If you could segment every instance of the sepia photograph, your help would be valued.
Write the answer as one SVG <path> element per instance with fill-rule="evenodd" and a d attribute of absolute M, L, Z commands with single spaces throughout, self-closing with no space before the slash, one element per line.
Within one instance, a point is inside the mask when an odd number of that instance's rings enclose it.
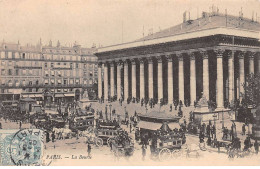
<path fill-rule="evenodd" d="M 260 0 L 0 0 L 0 166 L 260 166 L 259 146 L 260 142 Z"/>

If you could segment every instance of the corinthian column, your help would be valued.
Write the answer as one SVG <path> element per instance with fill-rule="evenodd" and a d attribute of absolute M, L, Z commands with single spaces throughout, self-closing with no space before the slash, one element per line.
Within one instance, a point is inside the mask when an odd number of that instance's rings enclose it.
<path fill-rule="evenodd" d="M 229 91 L 229 103 L 232 103 L 234 100 L 234 56 L 233 58 L 234 54 L 234 51 L 228 51 L 228 71 Z"/>
<path fill-rule="evenodd" d="M 244 65 L 244 58 L 245 52 L 239 52 L 239 86 L 240 96 L 240 100 L 242 100 L 242 95 L 240 94 L 244 94 L 244 90 L 243 85 L 245 81 Z"/>
<path fill-rule="evenodd" d="M 144 60 L 142 59 L 140 59 L 140 99 L 145 98 L 145 88 L 144 73 Z"/>
<path fill-rule="evenodd" d="M 149 98 L 153 98 L 153 59 L 152 58 L 148 58 L 148 80 L 149 90 L 148 88 L 149 94 L 148 93 L 149 97 Z"/>
<path fill-rule="evenodd" d="M 104 68 L 104 100 L 108 100 L 108 63 L 105 63 Z"/>
<path fill-rule="evenodd" d="M 201 54 L 202 54 L 203 62 L 203 94 L 209 101 L 209 74 L 208 59 L 208 55 L 207 51 L 202 51 Z"/>
<path fill-rule="evenodd" d="M 102 96 L 102 63 L 98 63 L 98 98 L 101 98 Z"/>
<path fill-rule="evenodd" d="M 178 55 L 179 65 L 179 73 L 178 71 L 179 75 L 179 87 L 178 85 L 179 89 L 179 100 L 183 101 L 181 102 L 184 103 L 184 68 L 183 70 L 184 65 L 183 58 L 182 54 L 179 54 L 178 52 L 177 57 Z"/>
<path fill-rule="evenodd" d="M 217 84 L 216 86 L 217 90 L 216 95 L 217 107 L 219 108 L 223 108 L 224 106 L 224 99 L 223 82 L 223 52 L 225 51 L 221 50 L 216 50 L 218 51 L 215 51 L 217 55 Z"/>
<path fill-rule="evenodd" d="M 131 72 L 132 70 L 132 97 L 136 98 L 136 63 L 134 59 L 132 61 L 131 59 L 132 68 Z"/>
<path fill-rule="evenodd" d="M 172 64 L 173 64 L 172 60 L 172 56 L 170 55 L 167 56 L 168 66 L 168 103 L 171 104 L 173 103 L 173 71 Z"/>
<path fill-rule="evenodd" d="M 128 62 L 126 59 L 124 62 L 124 100 L 126 101 L 128 98 Z"/>
<path fill-rule="evenodd" d="M 121 71 L 122 65 L 121 61 L 118 61 L 117 64 L 117 99 L 119 100 L 120 99 L 122 95 L 121 94 Z"/>
<path fill-rule="evenodd" d="M 163 99 L 163 73 L 162 68 L 163 70 L 162 65 L 162 59 L 160 55 L 158 58 L 157 56 L 158 66 L 158 99 L 159 101 L 162 97 Z"/>
<path fill-rule="evenodd" d="M 111 90 L 110 94 L 112 98 L 113 97 L 115 93 L 114 88 L 115 90 L 114 81 L 114 64 L 112 61 L 110 64 L 110 92 Z"/>
<path fill-rule="evenodd" d="M 194 106 L 194 101 L 196 101 L 196 68 L 195 55 L 194 53 L 190 53 L 190 96 L 191 106 Z"/>
<path fill-rule="evenodd" d="M 249 55 L 249 73 L 251 73 L 249 74 L 254 73 L 254 57 L 256 53 L 250 52 Z"/>

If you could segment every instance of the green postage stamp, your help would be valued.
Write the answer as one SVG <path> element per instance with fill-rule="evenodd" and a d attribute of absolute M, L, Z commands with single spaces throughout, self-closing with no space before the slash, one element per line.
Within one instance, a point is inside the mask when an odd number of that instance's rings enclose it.
<path fill-rule="evenodd" d="M 0 130 L 0 165 L 4 166 L 23 165 L 27 166 L 36 165 L 41 165 L 41 161 L 43 152 L 43 140 L 44 134 L 42 130 L 38 129 L 24 129 L 20 130 Z"/>

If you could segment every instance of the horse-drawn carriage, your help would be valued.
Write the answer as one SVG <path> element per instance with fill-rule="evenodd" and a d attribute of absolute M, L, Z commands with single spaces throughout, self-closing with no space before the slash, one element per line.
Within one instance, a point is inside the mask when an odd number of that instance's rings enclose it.
<path fill-rule="evenodd" d="M 93 130 L 94 124 L 94 114 L 89 112 L 81 112 L 83 113 L 79 113 L 76 115 L 71 116 L 69 120 L 69 128 L 74 132 L 78 130 L 80 131 L 89 130 Z"/>
<path fill-rule="evenodd" d="M 141 140 L 141 144 L 147 145 L 148 142 L 150 142 L 150 147 L 152 155 L 152 158 L 161 160 L 161 161 L 170 159 L 171 157 L 175 158 L 179 157 L 181 152 L 180 150 L 182 145 L 185 144 L 186 140 L 185 133 L 181 128 L 179 124 L 179 121 L 180 117 L 173 116 L 169 114 L 162 113 L 158 113 L 154 112 L 156 113 L 143 114 L 139 114 L 140 121 L 137 126 L 139 129 L 140 136 Z"/>
<path fill-rule="evenodd" d="M 134 143 L 131 137 L 129 137 L 127 132 L 122 130 L 120 131 L 118 131 L 118 135 L 112 138 L 110 138 L 109 145 L 116 158 L 125 157 L 127 158 L 133 155 L 134 151 Z"/>
<path fill-rule="evenodd" d="M 97 136 L 103 140 L 103 143 L 109 145 L 111 138 L 115 137 L 115 135 L 116 137 L 118 133 L 117 129 L 121 127 L 119 125 L 118 123 L 114 121 L 115 122 L 111 121 L 106 121 L 98 120 L 96 126 L 95 132 Z"/>

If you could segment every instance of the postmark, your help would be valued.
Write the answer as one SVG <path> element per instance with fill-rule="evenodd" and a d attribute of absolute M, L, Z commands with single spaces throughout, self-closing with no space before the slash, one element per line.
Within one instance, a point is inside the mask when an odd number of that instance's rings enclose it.
<path fill-rule="evenodd" d="M 38 129 L 23 129 L 9 134 L 5 134 L 4 138 L 1 139 L 1 165 L 23 165 L 27 166 L 36 165 L 41 165 L 42 161 L 43 149 L 43 141 L 44 133 L 42 130 Z"/>

